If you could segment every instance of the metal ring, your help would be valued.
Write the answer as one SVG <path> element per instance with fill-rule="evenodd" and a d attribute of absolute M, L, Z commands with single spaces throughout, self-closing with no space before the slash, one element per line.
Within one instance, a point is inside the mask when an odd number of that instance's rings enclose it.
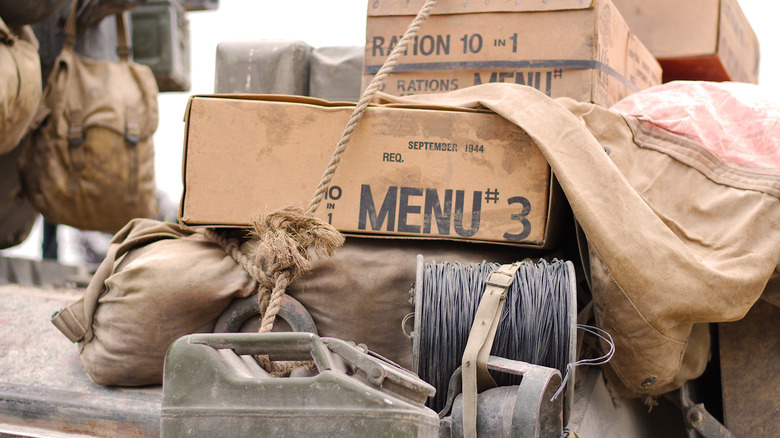
<path fill-rule="evenodd" d="M 404 316 L 402 320 L 401 325 L 402 331 L 404 335 L 411 339 L 413 338 L 413 331 L 411 332 L 407 332 L 406 326 L 408 321 L 415 316 L 415 312 L 411 312 Z"/>
<path fill-rule="evenodd" d="M 260 315 L 259 302 L 256 294 L 249 297 L 236 299 L 225 309 L 219 317 L 214 328 L 214 333 L 233 333 L 238 332 L 243 324 L 251 318 Z M 282 298 L 281 306 L 277 316 L 286 321 L 295 332 L 307 332 L 317 334 L 317 328 L 310 314 L 300 302 L 288 295 L 284 295 Z"/>

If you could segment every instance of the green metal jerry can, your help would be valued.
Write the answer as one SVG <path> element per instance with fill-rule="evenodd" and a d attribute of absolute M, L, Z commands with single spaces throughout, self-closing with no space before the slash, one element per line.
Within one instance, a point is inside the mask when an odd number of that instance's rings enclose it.
<path fill-rule="evenodd" d="M 425 400 L 434 394 L 435 389 L 410 372 L 368 351 L 365 347 L 333 338 L 322 338 L 310 333 L 263 333 L 195 334 L 180 338 L 170 347 L 165 362 L 161 419 L 161 437 L 166 438 L 190 436 L 205 437 L 253 437 L 263 436 L 286 437 L 438 437 L 439 419 L 434 411 L 424 406 Z M 293 371 L 290 377 L 274 377 L 261 367 L 252 355 L 268 355 L 272 361 L 313 361 L 314 367 L 302 367 Z"/>
<path fill-rule="evenodd" d="M 160 92 L 175 91 L 188 91 L 191 85 L 190 46 L 189 23 L 178 0 L 152 1 L 131 10 L 133 59 L 137 62 L 149 66 L 153 72 L 157 81 Z"/>

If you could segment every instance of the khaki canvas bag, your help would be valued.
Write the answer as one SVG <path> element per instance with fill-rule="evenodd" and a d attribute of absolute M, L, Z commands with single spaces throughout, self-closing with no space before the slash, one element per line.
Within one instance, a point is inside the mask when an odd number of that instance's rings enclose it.
<path fill-rule="evenodd" d="M 577 102 L 564 98 L 553 100 L 531 88 L 512 84 L 488 84 L 444 94 L 396 98 L 385 96 L 386 100 L 489 108 L 524 129 L 543 152 L 565 193 L 573 212 L 589 241 L 593 298 L 597 325 L 611 333 L 617 350 L 608 368 L 610 386 L 624 395 L 644 396 L 668 392 L 702 373 L 708 360 L 709 338 L 706 323 L 732 321 L 742 318 L 762 294 L 780 259 L 780 168 L 760 169 L 746 167 L 734 170 L 715 159 L 696 141 L 658 129 L 643 130 L 642 117 L 625 115 L 591 104 Z"/>
<path fill-rule="evenodd" d="M 38 41 L 30 26 L 24 26 L 12 31 L 0 17 L 0 154 L 4 154 L 16 147 L 30 126 L 41 98 L 41 74 L 40 59 L 38 53 Z"/>
<path fill-rule="evenodd" d="M 82 229 L 115 232 L 134 217 L 153 217 L 157 211 L 154 165 L 153 135 L 158 123 L 157 85 L 150 69 L 146 66 L 130 62 L 124 14 L 116 15 L 119 62 L 86 59 L 75 53 L 75 0 L 65 25 L 65 43 L 48 80 L 42 105 L 34 121 L 34 129 L 27 138 L 19 165 L 25 192 L 31 203 L 50 221 Z"/>
<path fill-rule="evenodd" d="M 201 234 L 181 229 L 175 224 L 146 219 L 134 219 L 115 235 L 110 244 L 105 258 L 94 275 L 81 299 L 58 312 L 51 322 L 73 342 L 78 342 L 81 361 L 89 377 L 98 384 L 131 386 L 161 383 L 164 357 L 169 345 L 181 336 L 198 332 L 211 332 L 219 316 L 232 300 L 249 296 L 257 291 L 256 283 L 221 247 Z"/>
<path fill-rule="evenodd" d="M 53 324 L 70 340 L 78 343 L 81 361 L 89 377 L 98 384 L 128 386 L 159 384 L 162 380 L 165 353 L 172 342 L 187 334 L 213 331 L 218 317 L 234 299 L 247 297 L 258 292 L 257 283 L 219 245 L 200 233 L 181 229 L 177 225 L 146 219 L 134 219 L 112 238 L 106 257 L 97 270 L 81 299 L 58 312 L 52 319 Z M 330 336 L 365 344 L 372 350 L 408 368 L 412 361 L 412 341 L 404 332 L 401 321 L 413 310 L 409 293 L 416 274 L 416 254 L 423 254 L 428 261 L 479 262 L 485 259 L 506 262 L 518 257 L 516 247 L 488 247 L 459 242 L 424 242 L 399 239 L 392 240 L 348 238 L 347 242 L 331 257 L 314 258 L 312 271 L 288 287 L 288 293 L 302 304 L 311 315 L 321 336 Z M 252 240 L 241 245 L 244 254 L 251 254 Z"/>

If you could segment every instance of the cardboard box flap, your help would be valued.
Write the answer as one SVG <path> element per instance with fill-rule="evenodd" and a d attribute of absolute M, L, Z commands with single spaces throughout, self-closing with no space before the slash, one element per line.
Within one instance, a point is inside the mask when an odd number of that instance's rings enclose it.
<path fill-rule="evenodd" d="M 355 102 L 341 101 L 333 101 L 312 97 L 298 95 L 276 94 L 233 93 L 216 93 L 214 94 L 191 95 L 190 101 L 194 98 L 221 98 L 239 100 L 254 100 L 269 101 L 284 102 L 308 104 L 327 107 L 340 107 L 349 106 L 354 107 Z"/>
<path fill-rule="evenodd" d="M 586 9 L 591 8 L 596 0 L 557 0 L 552 2 L 545 0 L 490 0 L 486 1 L 476 0 L 440 0 L 430 13 L 435 14 L 450 14 L 492 12 L 523 12 Z M 379 16 L 404 15 L 415 16 L 424 5 L 425 0 L 374 0 L 369 2 L 368 9 L 368 16 Z"/>

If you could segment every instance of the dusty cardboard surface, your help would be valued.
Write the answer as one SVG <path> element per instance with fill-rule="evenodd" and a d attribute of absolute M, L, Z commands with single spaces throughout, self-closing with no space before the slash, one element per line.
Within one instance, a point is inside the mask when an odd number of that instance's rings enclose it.
<path fill-rule="evenodd" d="M 590 2 L 558 2 L 542 7 L 546 3 L 470 2 L 444 2 L 436 7 L 390 76 L 383 91 L 397 95 L 404 95 L 448 91 L 489 82 L 509 82 L 532 86 L 552 97 L 569 97 L 582 101 L 589 101 L 607 106 L 636 91 L 661 83 L 661 67 L 637 38 L 630 33 L 624 21 L 612 3 L 606 0 Z M 369 5 L 363 87 L 367 85 L 401 37 L 419 8 L 380 3 L 378 8 Z"/>
<path fill-rule="evenodd" d="M 548 239 L 548 215 L 551 174 L 544 157 L 524 131 L 495 114 L 486 111 L 442 110 L 373 106 L 365 114 L 316 215 L 347 233 L 510 243 L 540 246 Z M 298 102 L 278 102 L 279 97 L 247 96 L 196 96 L 191 99 L 188 112 L 184 164 L 184 191 L 179 213 L 181 222 L 190 226 L 205 225 L 246 226 L 253 216 L 293 204 L 308 205 L 353 109 L 351 105 L 324 106 L 316 101 L 290 97 Z"/>
<path fill-rule="evenodd" d="M 655 0 L 651 2 L 639 0 L 612 0 L 619 10 L 632 30 L 644 43 L 653 55 L 658 58 L 664 69 L 664 81 L 680 79 L 695 80 L 729 80 L 752 83 L 757 83 L 758 68 L 760 59 L 758 40 L 750 25 L 736 0 Z"/>
<path fill-rule="evenodd" d="M 632 31 L 636 33 L 653 55 L 659 58 L 689 57 L 715 53 L 717 47 L 719 8 L 720 0 L 655 0 L 651 2 L 639 0 L 612 0 L 625 19 Z"/>

